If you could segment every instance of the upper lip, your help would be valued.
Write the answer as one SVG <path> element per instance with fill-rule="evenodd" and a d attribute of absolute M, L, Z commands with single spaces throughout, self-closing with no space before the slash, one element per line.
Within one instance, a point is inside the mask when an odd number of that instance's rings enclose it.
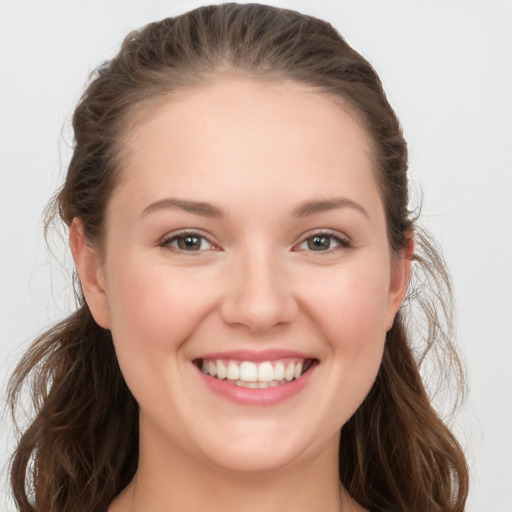
<path fill-rule="evenodd" d="M 261 351 L 247 350 L 236 350 L 220 352 L 215 352 L 204 354 L 199 357 L 201 359 L 221 359 L 247 361 L 258 362 L 269 361 L 287 358 L 308 359 L 315 359 L 313 355 L 295 351 L 280 349 L 266 349 Z"/>

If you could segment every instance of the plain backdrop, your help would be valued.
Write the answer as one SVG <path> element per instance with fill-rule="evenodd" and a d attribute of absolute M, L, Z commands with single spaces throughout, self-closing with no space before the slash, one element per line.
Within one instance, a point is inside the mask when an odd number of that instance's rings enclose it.
<path fill-rule="evenodd" d="M 512 2 L 508 0 L 437 0 L 426 2 L 406 0 L 280 0 L 271 3 L 321 17 L 333 23 L 343 36 L 374 65 L 402 122 L 410 148 L 410 172 L 415 200 L 423 196 L 422 221 L 440 242 L 452 274 L 457 302 L 458 338 L 467 369 L 469 397 L 454 426 L 467 454 L 472 476 L 468 512 L 511 512 L 512 506 L 512 150 Z M 50 256 L 44 241 L 41 216 L 45 205 L 61 181 L 69 158 L 72 138 L 68 122 L 88 76 L 96 65 L 113 56 L 126 32 L 151 21 L 183 12 L 204 3 L 199 1 L 129 0 L 50 1 L 0 0 L 0 381 L 2 385 L 32 337 L 69 312 L 74 307 L 69 279 L 71 268 L 68 252 L 54 240 L 56 257 Z M 13 443 L 11 423 L 5 417 L 0 426 L 0 510 L 14 510 L 7 497 L 5 464 Z"/>

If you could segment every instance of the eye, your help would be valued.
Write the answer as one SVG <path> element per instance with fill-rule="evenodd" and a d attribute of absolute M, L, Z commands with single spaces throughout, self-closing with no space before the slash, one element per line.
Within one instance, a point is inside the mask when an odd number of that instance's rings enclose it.
<path fill-rule="evenodd" d="M 163 240 L 160 246 L 179 252 L 197 252 L 216 249 L 216 247 L 205 237 L 200 234 L 193 232 L 182 232 L 173 235 Z"/>
<path fill-rule="evenodd" d="M 307 237 L 297 246 L 295 250 L 302 250 L 320 252 L 331 252 L 339 249 L 352 247 L 350 241 L 337 234 L 329 232 L 320 232 Z"/>

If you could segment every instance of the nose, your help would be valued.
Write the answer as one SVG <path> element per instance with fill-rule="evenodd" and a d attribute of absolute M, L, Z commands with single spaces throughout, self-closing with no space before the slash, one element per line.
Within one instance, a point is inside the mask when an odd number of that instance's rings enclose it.
<path fill-rule="evenodd" d="M 238 255 L 230 269 L 229 283 L 221 305 L 221 314 L 225 322 L 234 325 L 243 326 L 254 333 L 263 333 L 279 326 L 283 326 L 293 321 L 297 314 L 299 308 L 284 271 L 282 262 L 268 251 L 261 250 L 257 253 Z"/>

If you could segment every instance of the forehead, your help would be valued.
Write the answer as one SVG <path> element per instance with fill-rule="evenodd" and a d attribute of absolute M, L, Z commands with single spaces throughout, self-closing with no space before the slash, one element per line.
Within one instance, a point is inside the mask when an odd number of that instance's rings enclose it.
<path fill-rule="evenodd" d="M 161 194 L 187 194 L 192 199 L 210 201 L 212 192 L 224 189 L 226 193 L 260 190 L 261 194 L 282 195 L 284 190 L 319 196 L 343 194 L 344 190 L 369 188 L 374 196 L 373 161 L 368 137 L 361 124 L 349 110 L 325 94 L 292 82 L 260 82 L 243 79 L 225 79 L 173 95 L 142 110 L 126 132 L 121 149 L 123 165 L 120 189 L 126 188 L 145 196 L 145 202 Z"/>

